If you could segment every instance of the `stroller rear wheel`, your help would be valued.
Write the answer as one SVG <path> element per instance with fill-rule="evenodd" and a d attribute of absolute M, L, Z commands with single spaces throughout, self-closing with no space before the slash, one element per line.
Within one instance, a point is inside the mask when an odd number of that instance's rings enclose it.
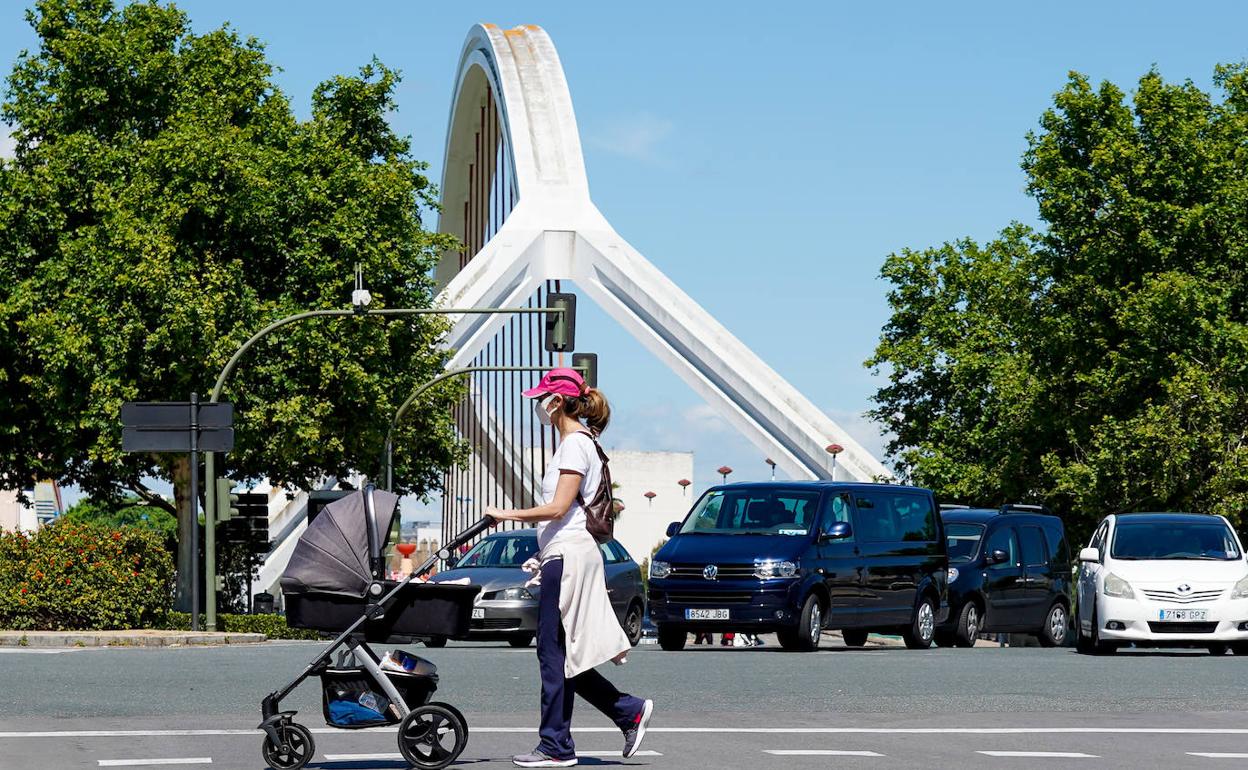
<path fill-rule="evenodd" d="M 275 746 L 266 734 L 262 748 L 262 754 L 265 762 L 275 770 L 299 770 L 309 763 L 315 752 L 315 746 L 311 733 L 306 727 L 294 722 L 286 722 L 275 727 L 282 744 Z"/>
<path fill-rule="evenodd" d="M 466 746 L 468 733 L 466 724 L 459 712 L 444 704 L 430 703 L 412 710 L 401 722 L 398 731 L 398 745 L 403 757 L 411 765 L 422 770 L 440 770 L 456 759 Z"/>

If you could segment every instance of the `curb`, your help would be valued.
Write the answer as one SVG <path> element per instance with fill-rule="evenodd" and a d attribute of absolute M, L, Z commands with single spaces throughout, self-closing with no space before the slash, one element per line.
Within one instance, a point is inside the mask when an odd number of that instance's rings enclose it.
<path fill-rule="evenodd" d="M 236 644 L 252 644 L 264 642 L 267 638 L 264 634 L 253 633 L 156 631 L 122 631 L 57 632 L 53 631 L 0 631 L 0 647 L 57 648 L 96 647 L 155 647 L 178 646 L 214 646 Z"/>

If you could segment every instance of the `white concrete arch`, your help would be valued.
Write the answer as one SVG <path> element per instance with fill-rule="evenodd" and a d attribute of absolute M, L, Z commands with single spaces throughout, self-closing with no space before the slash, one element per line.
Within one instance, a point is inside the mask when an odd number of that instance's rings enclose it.
<path fill-rule="evenodd" d="M 544 30 L 532 25 L 504 31 L 492 25 L 479 25 L 468 33 L 455 83 L 443 183 L 443 232 L 462 233 L 464 186 L 454 178 L 463 174 L 465 137 L 472 137 L 471 109 L 479 107 L 486 83 L 492 88 L 509 145 L 519 199 L 502 226 L 461 270 L 440 270 L 440 305 L 451 307 L 522 305 L 546 280 L 570 280 L 670 368 L 764 453 L 794 478 L 871 480 L 892 477 L 886 468 L 846 432 L 767 365 L 614 231 L 590 198 L 577 126 L 568 87 L 554 45 Z M 456 318 L 446 344 L 455 352 L 450 366 L 464 365 L 477 355 L 506 321 L 502 316 Z M 837 442 L 845 449 L 835 463 L 824 447 Z"/>

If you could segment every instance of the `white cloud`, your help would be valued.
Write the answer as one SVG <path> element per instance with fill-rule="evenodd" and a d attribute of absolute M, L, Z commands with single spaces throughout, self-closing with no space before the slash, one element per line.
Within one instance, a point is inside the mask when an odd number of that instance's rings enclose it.
<path fill-rule="evenodd" d="M 669 121 L 648 113 L 640 113 L 634 115 L 615 119 L 606 127 L 591 133 L 590 141 L 593 145 L 622 156 L 643 161 L 655 161 L 658 147 L 671 133 L 674 125 Z"/>
<path fill-rule="evenodd" d="M 0 124 L 0 158 L 5 158 L 10 159 L 15 157 L 16 147 L 16 138 L 5 131 L 5 127 Z"/>

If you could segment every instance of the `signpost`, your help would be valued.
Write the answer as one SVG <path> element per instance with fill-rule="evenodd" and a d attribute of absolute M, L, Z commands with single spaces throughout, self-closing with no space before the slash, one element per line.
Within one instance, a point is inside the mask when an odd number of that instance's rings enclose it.
<path fill-rule="evenodd" d="M 190 453 L 191 587 L 191 622 L 193 631 L 199 631 L 198 611 L 200 589 L 198 555 L 198 523 L 199 451 L 229 451 L 233 446 L 233 404 L 226 402 L 200 404 L 198 393 L 192 393 L 189 402 L 129 402 L 122 405 L 121 414 L 123 426 L 122 450 L 127 452 Z M 215 517 L 216 511 L 208 510 L 207 518 Z M 213 529 L 206 526 L 206 533 L 211 534 Z"/>

